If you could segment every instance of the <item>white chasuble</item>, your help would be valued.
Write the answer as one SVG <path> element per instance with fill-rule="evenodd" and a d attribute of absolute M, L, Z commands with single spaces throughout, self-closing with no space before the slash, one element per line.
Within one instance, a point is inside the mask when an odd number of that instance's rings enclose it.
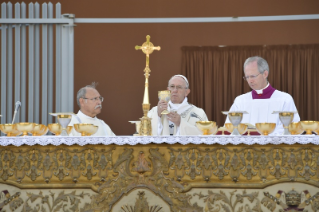
<path fill-rule="evenodd" d="M 181 117 L 180 126 L 175 126 L 175 124 L 168 120 L 167 115 L 163 115 L 159 118 L 157 111 L 157 106 L 153 107 L 148 113 L 148 117 L 151 118 L 152 128 L 152 136 L 161 135 L 199 135 L 203 133 L 195 126 L 197 121 L 208 121 L 206 114 L 203 109 L 197 107 L 188 103 L 186 97 L 182 104 L 173 105 L 170 101 L 169 104 L 168 111 L 175 110 Z"/>
<path fill-rule="evenodd" d="M 79 110 L 79 111 L 76 115 L 72 116 L 71 123 L 70 121 L 69 126 L 74 126 L 72 125 L 79 123 L 85 123 L 92 124 L 99 127 L 96 133 L 91 136 L 115 136 L 115 135 L 110 128 L 104 121 L 99 119 L 96 117 L 93 118 L 88 116 L 84 114 Z M 76 131 L 73 127 L 72 132 L 71 130 L 70 136 L 81 136 L 81 134 Z"/>
<path fill-rule="evenodd" d="M 269 99 L 253 99 L 251 92 L 238 96 L 235 100 L 229 111 L 245 111 L 249 114 L 244 114 L 241 123 L 248 123 L 254 125 L 257 123 L 268 122 L 272 123 L 276 123 L 276 130 L 271 134 L 282 134 L 284 129 L 282 124 L 279 118 L 279 114 L 271 114 L 275 111 L 283 111 L 298 112 L 293 99 L 289 94 L 277 90 L 276 89 Z M 300 120 L 299 114 L 295 112 L 293 122 L 299 122 Z M 225 123 L 230 123 L 228 116 Z"/>

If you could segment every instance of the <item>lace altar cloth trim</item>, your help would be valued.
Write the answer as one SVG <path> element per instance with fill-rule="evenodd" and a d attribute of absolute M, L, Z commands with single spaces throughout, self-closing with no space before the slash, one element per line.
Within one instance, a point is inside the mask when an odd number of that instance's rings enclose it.
<path fill-rule="evenodd" d="M 67 145 L 78 145 L 82 146 L 90 144 L 94 145 L 98 144 L 111 145 L 109 144 L 124 145 L 148 144 L 152 143 L 159 144 L 163 143 L 170 144 L 209 144 L 207 145 L 215 144 L 219 144 L 223 145 L 232 144 L 234 145 L 243 144 L 251 145 L 256 144 L 264 145 L 269 144 L 312 144 L 319 145 L 319 136 L 311 135 L 302 135 L 294 136 L 290 135 L 286 136 L 231 136 L 221 135 L 219 136 L 144 136 L 123 136 L 101 137 L 73 137 L 51 136 L 42 136 L 10 137 L 0 137 L 0 146 L 5 146 L 12 145 L 16 146 L 27 145 L 31 146 L 36 145 L 53 145 L 57 146 L 62 144 Z"/>

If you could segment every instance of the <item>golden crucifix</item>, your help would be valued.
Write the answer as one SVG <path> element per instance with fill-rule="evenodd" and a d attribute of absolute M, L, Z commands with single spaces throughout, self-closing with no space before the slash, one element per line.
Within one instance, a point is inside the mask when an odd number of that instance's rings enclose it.
<path fill-rule="evenodd" d="M 147 117 L 147 114 L 150 109 L 149 94 L 148 89 L 149 85 L 148 80 L 151 71 L 149 67 L 149 57 L 151 53 L 155 50 L 159 50 L 162 49 L 158 46 L 159 47 L 154 47 L 154 46 L 150 41 L 150 37 L 148 34 L 146 37 L 147 41 L 142 44 L 142 46 L 135 46 L 136 51 L 137 50 L 142 50 L 143 53 L 146 54 L 146 66 L 144 70 L 145 74 L 145 86 L 143 102 L 142 106 L 144 115 L 141 119 L 141 123 L 140 128 L 139 135 L 150 135 L 152 134 L 151 123 L 151 119 Z"/>

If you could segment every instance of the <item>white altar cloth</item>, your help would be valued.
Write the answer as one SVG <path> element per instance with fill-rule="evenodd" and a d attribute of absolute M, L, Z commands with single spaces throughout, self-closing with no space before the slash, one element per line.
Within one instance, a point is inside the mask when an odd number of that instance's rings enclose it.
<path fill-rule="evenodd" d="M 180 144 L 184 145 L 189 144 L 205 144 L 209 145 L 216 144 L 225 145 L 230 144 L 237 145 L 242 144 L 251 145 L 256 144 L 263 145 L 272 144 L 276 145 L 281 144 L 312 144 L 319 145 L 319 136 L 311 135 L 306 135 L 266 136 L 241 136 L 219 135 L 215 135 L 213 136 L 121 136 L 99 137 L 76 137 L 48 136 L 37 136 L 15 137 L 0 137 L 0 146 L 7 146 L 12 145 L 17 146 L 26 145 L 30 146 L 37 145 L 47 146 L 45 145 L 78 145 L 82 146 L 91 144 L 96 145 L 98 144 L 109 145 L 113 144 L 118 145 L 123 145 L 152 144 L 150 143 L 160 144 L 164 143 L 169 144 Z"/>

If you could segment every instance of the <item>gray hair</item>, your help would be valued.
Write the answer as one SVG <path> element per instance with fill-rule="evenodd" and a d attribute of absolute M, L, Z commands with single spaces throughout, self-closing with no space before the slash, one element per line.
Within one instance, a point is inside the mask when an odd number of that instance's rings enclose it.
<path fill-rule="evenodd" d="M 79 107 L 81 107 L 80 104 L 79 99 L 81 98 L 85 98 L 86 92 L 87 92 L 87 88 L 91 88 L 96 89 L 96 88 L 98 84 L 97 82 L 92 82 L 92 84 L 90 85 L 86 85 L 86 86 L 81 88 L 77 93 L 77 103 Z"/>
<path fill-rule="evenodd" d="M 169 82 L 173 79 L 172 78 L 176 77 L 180 77 L 180 78 L 184 79 L 186 86 L 187 90 L 189 88 L 189 84 L 187 78 L 185 76 L 181 75 L 175 75 L 173 76 L 172 76 L 168 82 L 168 86 L 169 86 Z"/>
<path fill-rule="evenodd" d="M 263 71 L 268 71 L 269 74 L 269 67 L 267 61 L 261 57 L 257 56 L 252 56 L 254 57 L 250 57 L 247 59 L 246 60 L 244 64 L 244 72 L 245 70 L 245 66 L 246 68 L 247 64 L 257 61 L 258 71 L 262 74 L 265 72 Z"/>

